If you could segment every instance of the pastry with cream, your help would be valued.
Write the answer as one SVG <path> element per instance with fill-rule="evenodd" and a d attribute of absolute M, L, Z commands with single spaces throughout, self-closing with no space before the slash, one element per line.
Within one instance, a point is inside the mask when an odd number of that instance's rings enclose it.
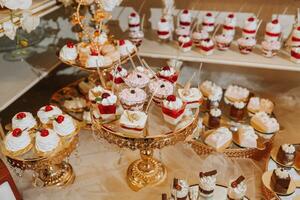
<path fill-rule="evenodd" d="M 240 121 L 244 119 L 245 113 L 245 109 L 246 103 L 241 101 L 242 102 L 235 101 L 237 102 L 235 102 L 231 105 L 230 112 L 230 117 L 235 120 L 238 121 Z"/>
<path fill-rule="evenodd" d="M 97 103 L 101 118 L 105 120 L 114 119 L 117 111 L 117 96 L 115 95 L 111 92 L 105 92 L 103 93 L 102 93 L 101 97 L 96 98 L 96 103 Z"/>
<path fill-rule="evenodd" d="M 291 178 L 289 174 L 285 169 L 281 168 L 276 168 L 278 169 L 274 169 L 271 176 L 270 186 L 275 192 L 279 193 L 284 194 L 287 192 L 291 182 Z"/>
<path fill-rule="evenodd" d="M 247 54 L 251 53 L 253 49 L 256 44 L 256 39 L 253 37 L 242 37 L 237 40 L 240 52 L 243 54 Z"/>
<path fill-rule="evenodd" d="M 172 83 L 175 83 L 177 81 L 179 74 L 175 69 L 175 68 L 169 66 L 166 66 L 162 67 L 160 71 L 157 74 L 158 77 L 162 79 L 166 80 Z"/>
<path fill-rule="evenodd" d="M 145 112 L 139 111 L 135 111 L 125 110 L 121 116 L 120 120 L 119 121 L 121 128 L 127 133 L 139 134 L 142 133 L 146 125 L 147 119 L 147 115 Z"/>
<path fill-rule="evenodd" d="M 73 42 L 66 42 L 68 43 L 64 46 L 63 47 L 60 51 L 59 56 L 61 60 L 69 62 L 74 61 L 75 61 L 78 55 L 77 49 Z"/>
<path fill-rule="evenodd" d="M 124 83 L 124 81 L 126 78 L 128 74 L 127 70 L 121 66 L 118 66 L 109 73 L 109 80 L 113 82 L 115 83 L 113 84 L 119 84 Z"/>
<path fill-rule="evenodd" d="M 57 134 L 56 132 L 51 129 L 43 129 L 38 131 L 37 131 L 35 135 L 35 147 L 38 152 L 44 153 L 48 153 L 53 151 L 59 146 L 60 138 Z"/>
<path fill-rule="evenodd" d="M 246 183 L 245 178 L 244 176 L 239 176 L 237 179 L 231 182 L 228 188 L 228 192 L 227 194 L 228 200 L 240 200 L 244 199 L 246 195 L 247 187 Z"/>
<path fill-rule="evenodd" d="M 279 41 L 275 40 L 269 40 L 271 41 L 264 40 L 266 41 L 263 41 L 261 45 L 263 54 L 264 56 L 270 58 L 276 55 L 277 55 L 277 54 L 281 47 L 281 43 Z"/>
<path fill-rule="evenodd" d="M 229 49 L 230 46 L 232 41 L 233 41 L 233 36 L 231 35 L 222 34 L 215 36 L 216 45 L 219 50 L 224 51 L 228 49 Z"/>
<path fill-rule="evenodd" d="M 212 13 L 208 12 L 208 14 L 207 12 L 203 18 L 202 25 L 202 29 L 207 32 L 209 33 L 213 31 L 215 26 L 215 17 Z"/>
<path fill-rule="evenodd" d="M 58 115 L 54 121 L 53 122 L 53 129 L 58 135 L 63 136 L 68 136 L 73 134 L 76 130 L 76 123 L 71 116 L 67 115 Z"/>
<path fill-rule="evenodd" d="M 93 50 L 91 50 L 91 52 L 87 59 L 86 66 L 88 68 L 100 68 L 104 66 L 105 66 L 105 60 L 104 56 L 100 55 L 97 51 Z"/>
<path fill-rule="evenodd" d="M 214 191 L 216 187 L 216 184 L 217 170 L 211 170 L 213 171 L 204 172 L 200 172 L 199 175 L 199 195 L 204 198 L 212 198 L 214 195 Z"/>
<path fill-rule="evenodd" d="M 251 116 L 252 115 L 258 112 L 266 112 L 268 114 L 272 114 L 272 113 L 274 109 L 274 103 L 268 99 L 257 97 L 251 97 L 248 103 L 247 108 L 247 109 Z"/>
<path fill-rule="evenodd" d="M 157 32 L 158 38 L 162 40 L 166 40 L 170 38 L 171 36 L 171 27 L 169 22 L 164 18 L 163 18 L 159 20 L 158 24 L 158 28 Z"/>
<path fill-rule="evenodd" d="M 143 107 L 147 97 L 147 95 L 143 89 L 137 88 L 124 88 L 119 94 L 119 98 L 122 105 L 125 110 L 143 110 Z"/>
<path fill-rule="evenodd" d="M 202 40 L 200 44 L 200 53 L 207 56 L 210 55 L 214 54 L 213 53 L 215 44 L 214 43 L 212 39 L 208 38 L 203 40 Z"/>
<path fill-rule="evenodd" d="M 235 33 L 235 31 L 237 23 L 237 18 L 235 14 L 233 13 L 231 13 L 226 16 L 224 21 L 223 24 L 222 34 L 229 36 L 230 36 L 234 37 Z"/>
<path fill-rule="evenodd" d="M 219 128 L 221 123 L 221 119 L 222 111 L 218 108 L 213 108 L 211 109 L 210 109 L 208 117 L 208 127 L 213 129 L 218 128 Z"/>
<path fill-rule="evenodd" d="M 294 164 L 296 156 L 296 149 L 294 145 L 290 144 L 282 144 L 280 147 L 276 156 L 276 160 L 281 164 L 285 165 L 286 166 L 292 166 Z"/>
<path fill-rule="evenodd" d="M 180 48 L 183 52 L 187 52 L 191 50 L 193 42 L 192 41 L 190 37 L 188 36 L 180 36 L 178 39 L 178 43 Z"/>
<path fill-rule="evenodd" d="M 156 104 L 160 105 L 163 100 L 168 96 L 173 94 L 175 89 L 173 84 L 171 82 L 161 79 L 157 79 L 159 80 L 152 80 L 149 84 L 149 90 L 152 96 L 153 95 L 154 95 L 153 100 Z"/>
<path fill-rule="evenodd" d="M 241 147 L 250 148 L 257 148 L 257 141 L 258 137 L 255 133 L 255 131 L 252 126 L 246 125 L 242 125 L 244 126 L 240 126 L 237 133 L 238 135 L 238 143 Z"/>
<path fill-rule="evenodd" d="M 279 125 L 276 119 L 272 117 L 270 117 L 267 113 L 263 112 L 258 112 L 251 118 L 250 122 L 253 127 L 260 132 L 268 134 L 277 132 L 278 130 L 279 132 Z"/>
<path fill-rule="evenodd" d="M 43 124 L 51 124 L 52 122 L 52 120 L 54 120 L 56 116 L 61 115 L 62 113 L 61 109 L 56 106 L 51 105 L 47 105 L 42 107 L 38 110 L 37 114 L 39 121 Z"/>
<path fill-rule="evenodd" d="M 192 37 L 193 43 L 195 46 L 200 48 L 201 44 L 202 41 L 209 38 L 209 34 L 206 31 L 202 30 L 200 31 L 195 31 L 192 33 Z"/>
<path fill-rule="evenodd" d="M 20 128 L 22 130 L 30 130 L 36 127 L 37 126 L 37 122 L 33 116 L 30 112 L 18 112 L 12 119 L 12 129 Z"/>
<path fill-rule="evenodd" d="M 241 87 L 237 85 L 229 85 L 226 90 L 224 95 L 225 99 L 225 102 L 229 104 L 233 104 L 235 102 L 247 102 L 250 94 L 250 92 L 247 88 Z"/>
<path fill-rule="evenodd" d="M 134 88 L 138 87 L 136 88 L 145 88 L 148 84 L 150 80 L 150 78 L 145 74 L 140 72 L 134 71 L 132 71 L 125 79 L 125 83 L 130 87 Z"/>
<path fill-rule="evenodd" d="M 222 151 L 229 147 L 232 141 L 232 133 L 228 128 L 224 127 L 220 127 L 214 131 L 205 138 L 205 143 L 216 150 L 217 151 Z"/>
<path fill-rule="evenodd" d="M 243 26 L 242 33 L 243 38 L 255 38 L 257 30 L 257 26 L 258 26 L 257 22 L 257 18 L 253 17 L 250 17 L 246 19 Z"/>
<path fill-rule="evenodd" d="M 32 146 L 31 139 L 28 130 L 23 130 L 23 131 L 19 128 L 15 128 L 5 136 L 5 141 L 4 139 L 5 147 L 8 151 L 13 153 L 17 155 L 20 155 L 29 151 Z"/>
<path fill-rule="evenodd" d="M 202 101 L 202 94 L 198 88 L 191 88 L 187 89 L 178 89 L 178 94 L 179 96 L 186 105 L 186 108 L 190 109 L 197 108 L 201 105 Z"/>
<path fill-rule="evenodd" d="M 171 192 L 171 198 L 179 200 L 188 200 L 189 186 L 187 182 L 185 180 L 174 178 L 173 182 L 173 186 Z"/>
<path fill-rule="evenodd" d="M 292 47 L 291 52 L 291 58 L 290 56 L 291 61 L 293 61 L 295 63 L 300 63 L 300 46 L 298 47 Z"/>
<path fill-rule="evenodd" d="M 82 112 L 85 107 L 86 109 L 87 105 L 86 100 L 84 98 L 80 97 L 72 97 L 74 98 L 69 98 L 65 100 L 63 106 L 68 110 L 72 112 Z"/>
<path fill-rule="evenodd" d="M 164 101 L 163 99 L 162 107 L 162 111 L 164 119 L 164 120 L 170 124 L 175 125 L 183 118 L 185 109 L 185 105 L 180 98 L 179 98 L 174 95 L 169 95 Z"/>
<path fill-rule="evenodd" d="M 125 57 L 128 56 L 136 51 L 136 46 L 131 42 L 128 40 L 119 40 L 118 51 L 119 49 L 120 55 L 121 57 Z"/>
<path fill-rule="evenodd" d="M 278 41 L 280 39 L 281 33 L 281 26 L 278 19 L 273 19 L 271 22 L 267 23 L 266 28 L 265 37 L 265 41 Z"/>

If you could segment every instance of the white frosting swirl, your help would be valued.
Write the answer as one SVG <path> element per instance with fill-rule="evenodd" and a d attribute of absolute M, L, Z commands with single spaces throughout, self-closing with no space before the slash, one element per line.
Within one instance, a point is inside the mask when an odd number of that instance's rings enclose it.
<path fill-rule="evenodd" d="M 46 106 L 41 107 L 37 113 L 37 115 L 40 121 L 44 124 L 50 123 L 49 122 L 50 120 L 55 118 L 57 116 L 61 114 L 62 114 L 62 113 L 61 109 L 56 106 L 51 105 L 52 109 L 53 110 L 47 111 L 46 110 Z"/>
<path fill-rule="evenodd" d="M 257 26 L 257 19 L 253 17 L 253 19 L 255 20 L 252 21 L 248 19 L 252 18 L 251 16 L 250 18 L 248 18 L 245 20 L 243 28 L 246 30 L 250 31 L 255 30 L 256 30 Z"/>
<path fill-rule="evenodd" d="M 101 67 L 105 65 L 105 58 L 103 56 L 99 55 L 90 55 L 87 60 L 86 67 L 89 68 L 94 68 Z"/>
<path fill-rule="evenodd" d="M 101 102 L 100 103 L 105 106 L 113 105 L 116 104 L 117 100 L 117 96 L 111 93 L 109 94 L 111 95 L 106 98 L 103 98 Z"/>
<path fill-rule="evenodd" d="M 49 152 L 53 150 L 58 146 L 60 139 L 58 135 L 52 130 L 50 129 L 46 129 L 49 133 L 49 135 L 45 137 L 41 136 L 41 134 L 40 132 L 36 132 L 35 142 L 35 146 L 38 151 L 45 152 Z"/>
<path fill-rule="evenodd" d="M 285 153 L 292 154 L 295 152 L 295 148 L 294 145 L 288 144 L 284 144 L 280 147 L 282 147 L 282 149 Z"/>
<path fill-rule="evenodd" d="M 214 108 L 210 110 L 210 115 L 214 117 L 220 117 L 222 113 L 220 109 L 218 108 Z"/>
<path fill-rule="evenodd" d="M 242 125 L 244 126 L 239 127 L 238 131 L 240 144 L 242 147 L 251 148 L 256 148 L 257 146 L 257 141 L 258 137 L 255 133 L 255 131 L 252 126 L 246 125 Z"/>
<path fill-rule="evenodd" d="M 275 168 L 275 173 L 279 178 L 283 179 L 287 179 L 289 177 L 289 173 L 285 170 L 282 168 L 277 168 L 276 170 Z"/>
<path fill-rule="evenodd" d="M 169 68 L 168 70 L 163 70 L 159 71 L 159 73 L 161 76 L 168 77 L 173 75 L 177 72 L 176 71 L 174 68 L 170 67 Z"/>
<path fill-rule="evenodd" d="M 190 35 L 190 29 L 186 27 L 180 27 L 182 26 L 178 27 L 177 27 L 175 31 L 178 36 L 186 36 Z"/>
<path fill-rule="evenodd" d="M 156 92 L 155 95 L 156 96 L 160 98 L 164 98 L 168 96 L 169 95 L 173 94 L 174 90 L 174 85 L 168 81 L 163 80 L 161 79 L 157 79 L 159 80 L 154 80 L 149 83 L 149 87 L 150 93 L 152 93 Z"/>
<path fill-rule="evenodd" d="M 65 61 L 72 61 L 76 60 L 76 59 L 78 55 L 78 54 L 75 44 L 74 47 L 71 48 L 66 45 L 64 45 L 62 49 L 60 51 L 60 58 Z"/>
<path fill-rule="evenodd" d="M 58 135 L 63 136 L 67 136 L 73 133 L 76 129 L 76 127 L 74 121 L 72 117 L 68 115 L 61 115 L 65 118 L 64 119 L 61 123 L 59 123 L 55 120 L 54 119 L 53 125 L 53 129 Z"/>
<path fill-rule="evenodd" d="M 17 117 L 19 113 L 15 115 L 12 119 L 12 127 L 13 129 L 20 128 L 21 130 L 30 129 L 34 128 L 37 124 L 36 120 L 35 119 L 31 113 L 27 112 L 21 112 L 25 114 L 25 117 L 21 119 L 18 119 Z"/>
<path fill-rule="evenodd" d="M 206 176 L 200 177 L 199 185 L 201 189 L 205 190 L 206 191 L 211 191 L 215 189 L 216 185 L 216 176 L 214 175 L 210 176 Z"/>
<path fill-rule="evenodd" d="M 163 102 L 163 106 L 171 110 L 178 110 L 182 108 L 183 104 L 182 100 L 179 98 L 177 96 L 175 101 L 168 101 L 166 98 Z"/>
<path fill-rule="evenodd" d="M 12 135 L 12 132 L 9 132 L 5 139 L 5 146 L 7 150 L 14 152 L 25 149 L 31 142 L 31 137 L 30 139 L 29 133 L 26 129 L 25 131 L 22 131 L 21 135 L 20 135 L 16 137 Z"/>
<path fill-rule="evenodd" d="M 124 88 L 119 94 L 120 101 L 128 105 L 144 103 L 146 101 L 147 95 L 143 89 L 137 88 Z M 135 92 L 132 92 L 133 91 Z"/>

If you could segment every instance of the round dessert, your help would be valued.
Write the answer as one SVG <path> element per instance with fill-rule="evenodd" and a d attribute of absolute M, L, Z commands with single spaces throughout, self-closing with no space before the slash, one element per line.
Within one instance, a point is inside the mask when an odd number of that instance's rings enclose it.
<path fill-rule="evenodd" d="M 205 31 L 210 33 L 211 32 L 214 30 L 215 22 L 215 18 L 212 13 L 208 12 L 208 14 L 207 12 L 203 19 L 202 25 L 202 29 Z"/>
<path fill-rule="evenodd" d="M 143 107 L 147 97 L 147 95 L 144 90 L 143 90 L 139 88 L 124 88 L 119 94 L 119 98 L 124 109 L 127 110 L 143 110 Z"/>
<path fill-rule="evenodd" d="M 245 20 L 243 28 L 242 33 L 243 38 L 255 38 L 257 30 L 257 19 L 254 17 L 250 17 Z"/>
<path fill-rule="evenodd" d="M 49 129 L 43 129 L 37 132 L 36 131 L 35 142 L 35 147 L 38 152 L 43 153 L 49 153 L 55 150 L 59 145 L 60 139 L 59 137 L 53 130 Z"/>
<path fill-rule="evenodd" d="M 202 40 L 200 44 L 200 53 L 202 53 L 204 55 L 212 55 L 214 50 L 214 43 L 212 39 L 208 38 L 203 40 Z"/>
<path fill-rule="evenodd" d="M 150 70 L 145 67 L 141 66 L 137 66 L 136 69 L 136 71 L 142 73 L 146 74 L 149 78 L 149 79 L 153 79 L 155 76 L 154 72 Z"/>
<path fill-rule="evenodd" d="M 157 29 L 158 38 L 162 40 L 166 40 L 170 38 L 171 34 L 170 33 L 171 29 L 170 24 L 166 19 L 162 18 L 158 23 L 158 31 Z"/>
<path fill-rule="evenodd" d="M 132 72 L 126 77 L 125 82 L 129 87 L 136 88 L 136 87 L 139 88 L 145 88 L 148 84 L 150 80 L 148 76 L 145 74 L 140 72 L 134 71 Z"/>
<path fill-rule="evenodd" d="M 209 38 L 209 34 L 206 31 L 202 30 L 200 31 L 196 31 L 192 33 L 192 38 L 193 42 L 196 47 L 200 47 L 201 45 L 202 40 L 208 39 Z"/>
<path fill-rule="evenodd" d="M 59 56 L 61 60 L 69 62 L 71 61 L 75 61 L 78 55 L 78 53 L 76 47 L 73 42 L 68 42 L 60 51 Z"/>
<path fill-rule="evenodd" d="M 112 70 L 109 75 L 109 80 L 114 82 L 115 84 L 119 84 L 124 83 L 124 79 L 126 78 L 128 74 L 126 69 L 120 66 L 118 66 L 118 67 Z"/>
<path fill-rule="evenodd" d="M 63 106 L 68 110 L 72 112 L 82 112 L 85 107 L 87 107 L 87 104 L 85 99 L 80 97 L 75 97 L 73 98 L 69 98 L 65 100 Z"/>
<path fill-rule="evenodd" d="M 218 35 L 215 37 L 217 48 L 222 51 L 229 49 L 230 46 L 232 41 L 233 41 L 233 36 L 231 35 L 221 34 L 219 35 Z"/>
<path fill-rule="evenodd" d="M 31 113 L 27 112 L 18 112 L 12 119 L 12 127 L 13 129 L 20 128 L 22 130 L 28 129 L 26 130 L 30 131 L 28 130 L 35 128 L 37 125 L 37 123 L 35 119 Z"/>
<path fill-rule="evenodd" d="M 114 119 L 117 111 L 117 96 L 115 95 L 111 92 L 104 92 L 103 94 L 102 92 L 101 98 L 97 98 L 96 100 L 96 104 L 97 103 L 100 115 L 101 118 L 105 120 Z"/>
<path fill-rule="evenodd" d="M 183 89 L 178 89 L 178 93 L 180 98 L 181 98 L 184 103 L 186 103 L 186 108 L 191 108 L 191 109 L 195 108 L 199 108 L 202 102 L 202 94 L 198 88 L 191 88 L 187 90 Z"/>
<path fill-rule="evenodd" d="M 193 42 L 192 41 L 190 37 L 186 36 L 181 36 L 178 38 L 179 46 L 183 52 L 187 52 L 191 50 Z"/>
<path fill-rule="evenodd" d="M 128 40 L 119 40 L 118 50 L 119 50 L 121 57 L 125 57 L 131 54 L 136 51 L 136 46 L 132 44 L 133 43 Z"/>
<path fill-rule="evenodd" d="M 247 37 L 245 38 L 241 38 L 237 40 L 239 47 L 240 52 L 243 54 L 248 54 L 252 52 L 253 48 L 256 44 L 256 39 L 251 37 Z"/>
<path fill-rule="evenodd" d="M 235 28 L 237 23 L 237 19 L 235 14 L 231 13 L 227 15 L 224 22 L 223 27 L 222 33 L 226 35 L 231 35 L 233 37 L 235 34 Z"/>
<path fill-rule="evenodd" d="M 266 27 L 265 40 L 266 41 L 270 42 L 271 41 L 278 41 L 279 37 L 280 39 L 281 33 L 281 26 L 278 19 L 275 19 L 271 21 L 272 22 L 267 23 Z"/>
<path fill-rule="evenodd" d="M 149 84 L 149 90 L 152 95 L 154 95 L 153 100 L 156 104 L 160 105 L 163 100 L 168 96 L 173 94 L 174 92 L 174 86 L 171 82 L 160 79 L 156 80 L 152 80 Z"/>
<path fill-rule="evenodd" d="M 71 116 L 67 115 L 58 115 L 53 123 L 53 129 L 58 135 L 63 136 L 68 136 L 73 134 L 74 133 L 75 133 L 77 126 L 76 128 L 76 123 Z"/>
<path fill-rule="evenodd" d="M 42 107 L 38 110 L 37 115 L 39 119 L 42 124 L 48 124 L 52 123 L 52 120 L 54 120 L 56 116 L 61 115 L 62 113 L 61 109 L 56 106 L 51 105 L 47 105 Z"/>
<path fill-rule="evenodd" d="M 162 67 L 162 69 L 158 72 L 157 76 L 162 79 L 166 80 L 172 83 L 175 83 L 177 81 L 179 74 L 175 69 L 175 68 L 168 66 L 164 66 L 166 67 Z"/>
<path fill-rule="evenodd" d="M 270 57 L 268 58 L 275 56 L 280 49 L 281 48 L 281 44 L 280 42 L 275 40 L 267 41 L 266 40 L 262 42 L 262 49 L 263 55 L 266 57 Z"/>
<path fill-rule="evenodd" d="M 179 98 L 174 95 L 169 95 L 164 101 L 163 99 L 162 110 L 163 116 L 165 121 L 173 125 L 174 125 L 178 124 L 179 120 L 180 122 L 184 114 L 185 109 L 185 105 L 180 98 Z"/>
<path fill-rule="evenodd" d="M 31 139 L 31 138 L 28 131 L 26 130 L 23 131 L 19 128 L 15 128 L 15 129 L 7 134 L 5 138 L 5 147 L 7 150 L 15 155 L 20 155 L 25 153 L 30 150 L 32 146 Z"/>

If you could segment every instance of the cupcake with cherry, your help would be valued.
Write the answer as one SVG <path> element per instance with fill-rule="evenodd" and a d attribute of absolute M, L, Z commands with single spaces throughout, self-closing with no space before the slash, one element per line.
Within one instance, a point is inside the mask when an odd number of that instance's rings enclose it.
<path fill-rule="evenodd" d="M 56 106 L 52 105 L 47 105 L 40 108 L 37 113 L 37 116 L 40 122 L 45 125 L 51 125 L 56 116 L 61 115 L 62 113 L 61 109 Z"/>
<path fill-rule="evenodd" d="M 21 155 L 29 151 L 32 147 L 33 146 L 32 139 L 28 130 L 23 130 L 19 128 L 15 128 L 6 135 L 4 141 L 5 148 L 8 153 L 12 155 L 17 156 Z"/>
<path fill-rule="evenodd" d="M 35 128 L 37 128 L 37 124 L 38 125 L 36 120 L 30 112 L 18 112 L 12 119 L 12 129 L 14 129 L 18 128 L 22 130 L 27 130 L 29 131 Z"/>
<path fill-rule="evenodd" d="M 61 139 L 55 131 L 51 129 L 40 129 L 42 130 L 38 130 L 35 134 L 35 150 L 36 150 L 38 154 L 49 154 L 54 152 L 59 146 L 61 142 Z"/>

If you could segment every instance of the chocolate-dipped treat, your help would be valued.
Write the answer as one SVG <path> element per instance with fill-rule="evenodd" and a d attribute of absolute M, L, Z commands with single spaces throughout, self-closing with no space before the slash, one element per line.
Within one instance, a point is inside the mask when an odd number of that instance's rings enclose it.
<path fill-rule="evenodd" d="M 229 186 L 227 196 L 228 200 L 240 200 L 244 199 L 247 190 L 247 186 L 245 182 L 245 177 L 243 176 L 239 176 L 236 180 L 232 181 Z"/>
<path fill-rule="evenodd" d="M 200 172 L 199 175 L 200 180 L 199 183 L 199 194 L 202 196 L 200 197 L 208 198 L 213 196 L 216 185 L 216 180 L 217 170 L 211 170 L 213 171 L 204 172 Z"/>
<path fill-rule="evenodd" d="M 244 118 L 245 114 L 245 108 L 246 104 L 243 102 L 235 102 L 232 106 L 231 104 L 230 113 L 230 117 L 238 121 L 240 121 Z"/>
<path fill-rule="evenodd" d="M 220 109 L 218 108 L 214 108 L 209 111 L 208 124 L 209 128 L 216 128 L 220 127 L 221 121 L 221 117 L 222 113 Z"/>
<path fill-rule="evenodd" d="M 178 178 L 174 178 L 173 183 L 173 187 L 171 195 L 173 199 L 178 200 L 187 200 L 188 197 L 189 187 L 188 183 L 186 181 L 177 179 Z"/>
<path fill-rule="evenodd" d="M 287 171 L 282 168 L 278 168 L 272 171 L 274 172 L 272 173 L 270 185 L 271 187 L 275 192 L 285 194 L 287 191 L 289 187 L 291 180 L 290 176 Z"/>
<path fill-rule="evenodd" d="M 285 144 L 281 145 L 278 151 L 276 158 L 276 160 L 280 163 L 284 165 L 289 165 L 289 166 L 294 164 L 295 159 L 296 155 L 296 150 L 294 146 L 295 145 L 289 144 Z"/>

